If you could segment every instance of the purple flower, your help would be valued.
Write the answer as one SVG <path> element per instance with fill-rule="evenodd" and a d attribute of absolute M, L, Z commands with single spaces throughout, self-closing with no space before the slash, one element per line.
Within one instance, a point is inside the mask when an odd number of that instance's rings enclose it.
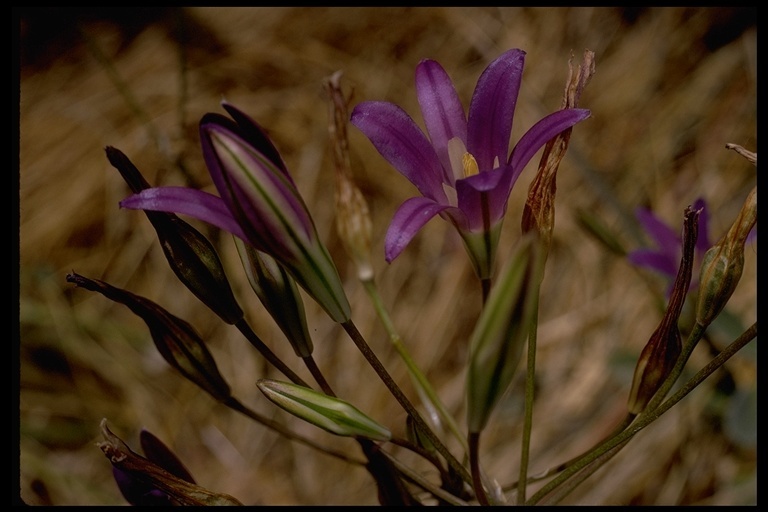
<path fill-rule="evenodd" d="M 480 76 L 470 103 L 468 118 L 447 72 L 434 60 L 423 60 L 416 68 L 416 90 L 428 137 L 405 111 L 392 103 L 377 101 L 363 102 L 356 106 L 351 115 L 351 122 L 367 136 L 385 159 L 417 187 L 422 196 L 407 199 L 396 212 L 385 238 L 385 257 L 388 262 L 393 261 L 427 222 L 437 214 L 453 224 L 461 235 L 478 276 L 482 279 L 490 278 L 501 225 L 511 189 L 525 166 L 545 143 L 564 130 L 589 117 L 590 111 L 581 109 L 564 109 L 546 116 L 527 131 L 509 153 L 509 144 L 514 113 L 522 76 L 525 51 L 514 49 L 506 52 L 490 64 Z"/>
<path fill-rule="evenodd" d="M 678 231 L 664 222 L 651 211 L 644 208 L 638 208 L 635 213 L 637 218 L 644 230 L 655 243 L 656 247 L 639 249 L 633 251 L 628 254 L 629 261 L 636 266 L 648 268 L 661 274 L 668 278 L 670 286 L 668 293 L 670 292 L 672 283 L 677 273 L 682 254 L 682 239 Z M 704 198 L 697 198 L 692 207 L 693 211 L 702 210 L 698 220 L 698 237 L 696 243 L 695 251 L 698 261 L 711 246 L 708 230 L 708 214 Z M 693 289 L 697 286 L 698 282 L 694 280 L 689 287 Z"/>
<path fill-rule="evenodd" d="M 335 266 L 326 248 L 319 238 L 313 220 L 280 155 L 262 128 L 249 117 L 231 105 L 224 103 L 224 107 L 233 119 L 214 113 L 205 114 L 200 122 L 200 133 L 204 158 L 220 197 L 202 191 L 181 187 L 163 187 L 147 189 L 120 202 L 121 206 L 127 208 L 170 212 L 188 215 L 211 224 L 229 232 L 251 245 L 256 249 L 275 258 L 291 275 L 328 313 L 336 322 L 344 322 L 350 319 L 350 307 Z"/>

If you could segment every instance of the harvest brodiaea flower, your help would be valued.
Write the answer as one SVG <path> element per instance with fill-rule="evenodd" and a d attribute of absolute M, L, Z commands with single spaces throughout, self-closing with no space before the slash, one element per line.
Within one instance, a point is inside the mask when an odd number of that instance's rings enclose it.
<path fill-rule="evenodd" d="M 121 201 L 121 206 L 127 208 L 172 212 L 191 216 L 228 231 L 251 245 L 256 249 L 275 258 L 310 295 L 339 323 L 350 319 L 350 308 L 334 264 L 318 235 L 312 219 L 278 152 L 262 128 L 249 117 L 231 105 L 224 103 L 224 107 L 233 119 L 214 113 L 205 114 L 199 123 L 203 153 L 209 171 L 220 197 L 202 191 L 181 187 L 163 187 L 146 189 Z"/>
<path fill-rule="evenodd" d="M 423 60 L 416 69 L 416 90 L 428 137 L 405 111 L 395 104 L 379 101 L 362 102 L 352 111 L 351 122 L 367 136 L 385 159 L 417 187 L 422 196 L 407 199 L 396 212 L 385 239 L 385 257 L 389 263 L 398 256 L 421 228 L 438 213 L 454 225 L 462 237 L 478 276 L 484 280 L 491 276 L 494 255 L 510 191 L 523 169 L 536 152 L 551 138 L 589 116 L 590 111 L 582 109 L 564 109 L 546 116 L 527 131 L 509 153 L 509 144 L 514 113 L 522 76 L 525 52 L 514 48 L 506 52 L 490 64 L 480 76 L 470 103 L 468 117 L 449 77 L 440 64 L 432 60 Z"/>

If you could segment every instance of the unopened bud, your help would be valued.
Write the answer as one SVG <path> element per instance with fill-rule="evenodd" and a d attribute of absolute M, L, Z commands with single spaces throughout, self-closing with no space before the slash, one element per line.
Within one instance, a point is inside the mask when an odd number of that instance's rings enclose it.
<path fill-rule="evenodd" d="M 696 320 L 699 325 L 706 327 L 718 316 L 732 295 L 741 277 L 744 264 L 744 248 L 747 237 L 754 226 L 757 218 L 757 191 L 755 187 L 748 196 L 736 220 L 723 238 L 705 253 L 700 274 L 700 287 L 696 311 Z"/>
<path fill-rule="evenodd" d="M 535 297 L 543 270 L 540 243 L 536 234 L 530 234 L 521 239 L 500 277 L 493 287 L 470 340 L 470 359 L 467 378 L 467 424 L 470 432 L 482 432 L 496 404 L 511 382 L 521 358 L 528 335 L 536 303 Z"/>
<path fill-rule="evenodd" d="M 259 251 L 235 237 L 235 243 L 249 282 L 254 291 L 267 311 L 272 317 L 290 342 L 297 356 L 304 358 L 310 356 L 313 351 L 313 344 L 308 330 L 303 302 L 298 288 L 293 279 L 283 267 L 273 258 L 265 253 Z"/>
<path fill-rule="evenodd" d="M 165 256 L 172 270 L 183 284 L 209 308 L 228 324 L 236 324 L 244 315 L 235 298 L 221 262 L 212 244 L 195 228 L 174 214 L 164 212 L 144 211 L 156 232 Z M 133 192 L 138 193 L 151 187 L 127 156 L 114 147 L 106 147 L 106 153 L 110 162 L 120 173 Z"/>
<path fill-rule="evenodd" d="M 387 428 L 381 425 L 344 400 L 329 396 L 299 385 L 268 379 L 261 379 L 256 383 L 261 392 L 271 401 L 288 412 L 316 426 L 336 435 L 353 437 L 360 436 L 371 440 L 384 441 L 391 439 L 391 433 Z"/>
<path fill-rule="evenodd" d="M 175 316 L 157 304 L 145 298 L 113 286 L 103 281 L 87 278 L 74 273 L 67 275 L 67 281 L 86 289 L 100 293 L 108 299 L 126 306 L 146 323 L 156 347 L 166 361 L 188 379 L 220 401 L 226 401 L 231 397 L 230 388 L 218 370 L 216 363 L 201 337 L 189 323 Z"/>
<path fill-rule="evenodd" d="M 690 284 L 697 236 L 699 210 L 695 211 L 688 207 L 685 212 L 683 235 L 683 253 L 677 275 L 671 293 L 667 309 L 659 325 L 652 335 L 641 353 L 636 366 L 628 401 L 628 412 L 636 415 L 643 411 L 669 375 L 674 367 L 682 351 L 682 342 L 680 333 L 677 325 Z"/>

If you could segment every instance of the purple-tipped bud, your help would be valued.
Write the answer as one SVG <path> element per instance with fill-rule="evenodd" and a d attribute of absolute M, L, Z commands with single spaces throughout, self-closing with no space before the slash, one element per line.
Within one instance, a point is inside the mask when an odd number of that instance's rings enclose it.
<path fill-rule="evenodd" d="M 638 414 L 643 411 L 671 372 L 682 351 L 682 340 L 677 324 L 679 319 L 691 279 L 697 233 L 699 211 L 695 211 L 688 207 L 685 212 L 683 235 L 683 253 L 678 273 L 673 286 L 668 306 L 663 318 L 642 351 L 637 363 L 628 400 L 628 409 L 631 414 Z"/>
<path fill-rule="evenodd" d="M 189 323 L 173 315 L 157 304 L 145 298 L 113 286 L 103 281 L 90 279 L 74 273 L 67 275 L 67 281 L 86 289 L 100 293 L 108 299 L 125 305 L 146 323 L 156 347 L 166 361 L 188 379 L 220 401 L 226 401 L 231 397 L 230 388 L 219 372 L 212 355 L 207 348 L 201 337 Z"/>

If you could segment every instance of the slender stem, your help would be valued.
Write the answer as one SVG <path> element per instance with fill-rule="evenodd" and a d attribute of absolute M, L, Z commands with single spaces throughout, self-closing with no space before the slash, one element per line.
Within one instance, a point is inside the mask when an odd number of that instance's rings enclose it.
<path fill-rule="evenodd" d="M 434 454 L 415 444 L 406 439 L 394 437 L 388 441 L 394 444 L 400 446 L 420 455 L 434 465 L 444 479 L 448 476 L 446 471 L 441 462 Z"/>
<path fill-rule="evenodd" d="M 480 432 L 470 432 L 468 436 L 470 465 L 471 468 L 472 482 L 476 497 L 480 505 L 485 506 L 489 506 L 490 504 L 482 483 L 482 477 L 479 465 L 479 444 Z"/>
<path fill-rule="evenodd" d="M 324 393 L 329 396 L 336 397 L 336 395 L 320 370 L 315 361 L 311 355 L 304 358 L 302 358 L 310 372 L 313 376 L 315 380 L 321 388 Z"/>
<path fill-rule="evenodd" d="M 265 359 L 279 370 L 294 383 L 306 387 L 310 387 L 307 383 L 296 374 L 281 360 L 263 342 L 250 327 L 244 319 L 240 319 L 235 325 L 246 338 L 265 358 Z"/>
<path fill-rule="evenodd" d="M 629 442 L 629 438 L 600 456 L 594 461 L 581 470 L 573 477 L 567 481 L 558 489 L 541 501 L 538 505 L 556 505 L 584 481 L 607 462 L 623 448 Z"/>
<path fill-rule="evenodd" d="M 378 315 L 389 335 L 391 343 L 406 365 L 416 388 L 427 397 L 422 396 L 422 400 L 434 406 L 442 419 L 447 425 L 449 430 L 467 451 L 467 443 L 454 418 L 447 410 L 429 381 L 413 360 L 403 343 L 384 305 L 373 279 L 361 280 L 369 296 Z"/>
<path fill-rule="evenodd" d="M 606 441 L 576 462 L 540 489 L 527 501 L 525 505 L 534 505 L 582 469 L 616 447 L 623 444 L 644 428 L 657 419 L 683 398 L 748 343 L 757 336 L 757 326 L 755 322 L 744 332 L 666 401 L 654 408 L 647 407 L 629 427 L 614 437 Z"/>
<path fill-rule="evenodd" d="M 535 373 L 538 315 L 539 287 L 537 282 L 537 289 L 533 296 L 534 303 L 533 308 L 533 313 L 529 330 L 527 353 L 527 366 L 525 382 L 525 406 L 520 463 L 518 497 L 517 499 L 518 505 L 524 504 L 526 498 L 528 465 L 529 465 L 529 458 L 535 388 Z"/>
<path fill-rule="evenodd" d="M 328 449 L 290 430 L 284 426 L 248 408 L 234 397 L 230 397 L 228 400 L 221 402 L 226 406 L 256 421 L 264 426 L 273 430 L 291 440 L 296 441 L 326 454 L 337 458 L 349 463 L 357 465 L 366 465 L 362 461 L 351 458 L 345 454 Z"/>
<path fill-rule="evenodd" d="M 442 489 L 436 487 L 411 468 L 407 466 L 389 454 L 382 450 L 381 452 L 405 478 L 414 484 L 429 492 L 439 499 L 444 501 L 447 505 L 462 506 L 468 506 L 467 502 Z"/>
<path fill-rule="evenodd" d="M 461 465 L 429 427 L 407 397 L 403 393 L 359 332 L 351 319 L 341 324 L 368 362 L 406 412 L 411 416 L 419 429 L 430 441 L 446 460 L 462 477 L 465 481 L 470 482 L 471 477 L 466 469 Z"/>
<path fill-rule="evenodd" d="M 526 483 L 532 483 L 538 481 L 565 470 L 588 453 L 598 447 L 604 442 L 619 434 L 630 425 L 636 416 L 628 413 L 622 422 L 618 425 L 606 436 L 603 439 L 581 454 L 533 476 L 527 478 Z M 516 489 L 519 485 L 519 481 L 506 486 L 504 490 L 508 491 Z"/>

